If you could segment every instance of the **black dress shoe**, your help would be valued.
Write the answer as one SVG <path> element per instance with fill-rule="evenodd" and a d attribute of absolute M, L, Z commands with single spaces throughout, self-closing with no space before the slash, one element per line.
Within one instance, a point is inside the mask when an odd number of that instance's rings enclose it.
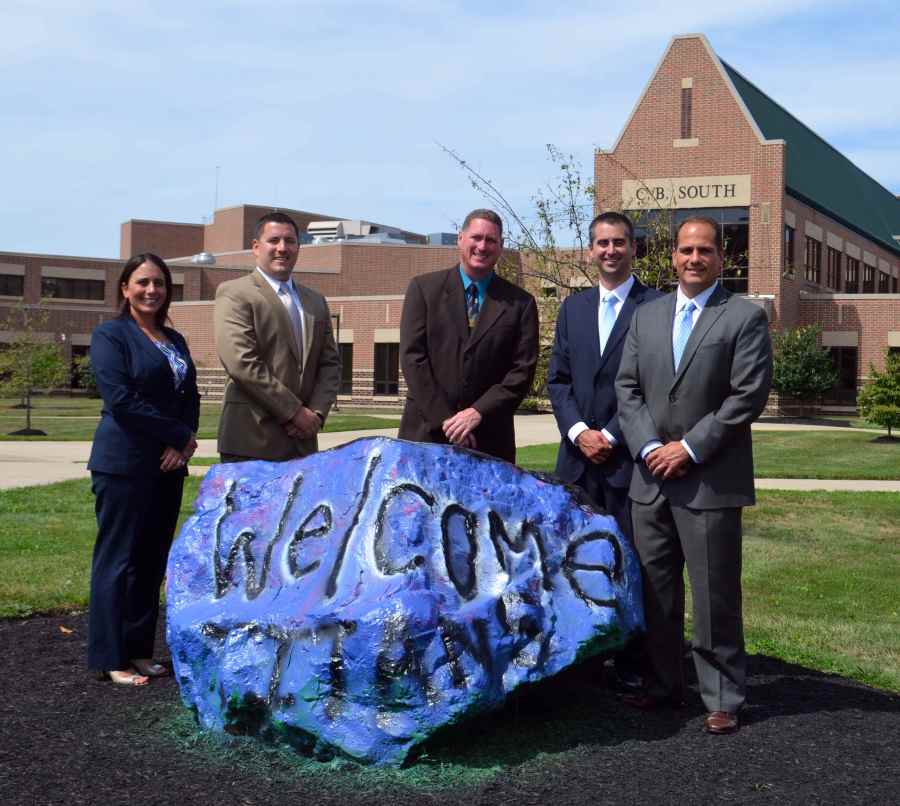
<path fill-rule="evenodd" d="M 617 668 L 613 677 L 613 687 L 619 691 L 630 694 L 638 694 L 643 692 L 644 688 L 644 678 L 637 672 L 629 670 L 620 670 Z"/>
<path fill-rule="evenodd" d="M 621 700 L 630 707 L 645 711 L 655 711 L 665 709 L 679 709 L 684 707 L 685 703 L 681 698 L 668 696 L 665 697 L 655 696 L 646 692 L 626 693 Z"/>

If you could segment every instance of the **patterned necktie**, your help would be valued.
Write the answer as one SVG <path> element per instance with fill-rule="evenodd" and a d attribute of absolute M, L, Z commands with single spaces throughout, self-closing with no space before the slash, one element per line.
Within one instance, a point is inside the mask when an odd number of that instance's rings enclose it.
<path fill-rule="evenodd" d="M 478 298 L 478 289 L 475 283 L 471 283 L 466 289 L 467 305 L 467 316 L 470 329 L 474 329 L 476 324 L 480 309 Z"/>
<path fill-rule="evenodd" d="M 689 339 L 693 326 L 693 312 L 697 307 L 692 301 L 688 301 L 683 308 L 675 339 L 673 343 L 673 350 L 674 366 L 677 373 L 685 347 Z"/>
<path fill-rule="evenodd" d="M 291 294 L 287 283 L 282 283 L 279 288 L 279 295 L 289 315 L 294 336 L 301 358 L 303 354 L 302 325 L 299 311 Z"/>
<path fill-rule="evenodd" d="M 615 304 L 618 298 L 610 292 L 602 301 L 600 321 L 599 327 L 601 356 L 605 350 L 606 345 L 616 320 Z"/>

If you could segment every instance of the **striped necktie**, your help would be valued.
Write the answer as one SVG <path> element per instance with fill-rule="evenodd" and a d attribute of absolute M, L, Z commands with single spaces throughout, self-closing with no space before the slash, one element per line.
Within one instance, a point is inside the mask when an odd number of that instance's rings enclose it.
<path fill-rule="evenodd" d="M 302 325 L 299 311 L 287 283 L 284 282 L 280 285 L 278 294 L 289 315 L 294 336 L 301 358 L 303 353 Z"/>

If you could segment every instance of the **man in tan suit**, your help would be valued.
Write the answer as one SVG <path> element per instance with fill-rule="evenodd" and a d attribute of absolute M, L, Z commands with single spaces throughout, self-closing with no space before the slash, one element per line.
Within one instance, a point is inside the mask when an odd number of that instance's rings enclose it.
<path fill-rule="evenodd" d="M 218 355 L 229 377 L 218 432 L 218 448 L 223 462 L 259 459 L 280 461 L 304 456 L 317 451 L 317 436 L 334 401 L 340 384 L 341 364 L 333 336 L 328 306 L 322 295 L 290 279 L 299 251 L 298 227 L 286 214 L 274 212 L 263 216 L 258 223 L 252 246 L 258 268 L 244 277 L 219 285 L 215 305 L 215 336 Z"/>

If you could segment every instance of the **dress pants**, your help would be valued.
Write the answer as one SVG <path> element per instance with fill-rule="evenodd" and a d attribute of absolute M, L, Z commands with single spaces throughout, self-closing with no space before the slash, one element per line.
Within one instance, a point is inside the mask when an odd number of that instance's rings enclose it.
<path fill-rule="evenodd" d="M 587 469 L 576 483 L 600 509 L 604 510 L 613 517 L 629 544 L 634 547 L 631 510 L 631 502 L 628 496 L 628 488 L 616 488 L 606 483 L 604 477 Z M 630 639 L 620 651 L 613 656 L 615 670 L 621 679 L 636 679 L 642 672 L 645 664 L 643 644 L 645 639 L 642 634 Z"/>
<path fill-rule="evenodd" d="M 88 650 L 89 668 L 102 671 L 126 669 L 133 658 L 152 658 L 159 608 L 160 587 L 165 574 L 167 559 L 181 504 L 184 474 L 177 471 L 152 476 L 120 476 L 92 471 L 92 490 L 94 494 L 98 533 L 93 553 L 90 600 Z"/>
<path fill-rule="evenodd" d="M 746 658 L 744 645 L 741 604 L 741 508 L 699 510 L 671 504 L 662 494 L 651 504 L 631 503 L 636 546 L 642 565 L 645 609 L 648 630 L 646 646 L 656 681 L 649 689 L 651 695 L 679 700 L 684 699 L 685 685 L 682 655 L 684 628 L 685 592 L 683 570 L 686 563 L 691 586 L 693 603 L 693 657 L 702 698 L 708 711 L 737 712 L 745 701 Z"/>

